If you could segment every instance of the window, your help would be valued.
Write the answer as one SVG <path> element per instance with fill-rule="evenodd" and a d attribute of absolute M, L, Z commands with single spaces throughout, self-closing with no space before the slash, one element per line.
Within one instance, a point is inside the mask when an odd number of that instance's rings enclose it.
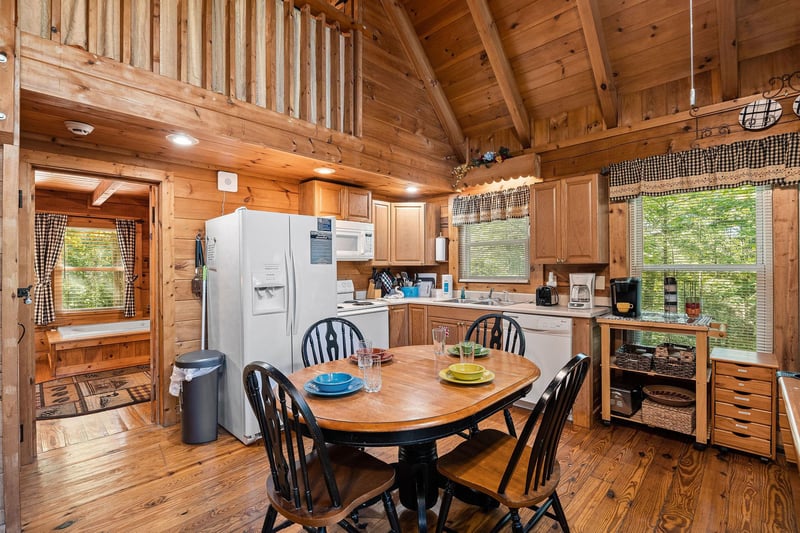
<path fill-rule="evenodd" d="M 712 339 L 713 344 L 748 350 L 772 351 L 772 257 L 771 190 L 765 187 L 744 186 L 737 188 L 676 194 L 656 197 L 641 197 L 631 200 L 631 274 L 642 278 L 642 306 L 644 310 L 663 312 L 663 279 L 667 274 L 678 279 L 679 313 L 683 308 L 684 300 L 693 283 L 698 288 L 703 314 L 728 325 L 728 336 L 722 339 Z"/>
<path fill-rule="evenodd" d="M 529 262 L 529 217 L 525 217 L 463 225 L 459 227 L 459 281 L 467 282 L 474 281 L 511 283 L 528 281 L 530 269 Z"/>
<path fill-rule="evenodd" d="M 68 227 L 65 233 L 64 245 L 54 273 L 54 284 L 57 308 L 63 311 L 114 309 L 122 309 L 124 304 L 124 271 L 116 231 L 112 229 Z"/>

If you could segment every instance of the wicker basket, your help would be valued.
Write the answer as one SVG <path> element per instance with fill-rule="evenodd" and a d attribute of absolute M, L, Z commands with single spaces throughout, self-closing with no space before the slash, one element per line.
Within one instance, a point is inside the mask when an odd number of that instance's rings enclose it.
<path fill-rule="evenodd" d="M 630 370 L 647 371 L 651 371 L 655 347 L 653 347 L 630 344 L 624 344 L 616 351 L 614 364 L 619 367 Z"/>
<path fill-rule="evenodd" d="M 653 359 L 653 369 L 658 373 L 671 376 L 683 378 L 692 378 L 695 374 L 695 362 L 696 360 L 695 347 L 667 343 L 663 343 L 655 348 L 655 353 Z"/>
<path fill-rule="evenodd" d="M 669 406 L 655 402 L 649 399 L 643 400 L 641 409 L 643 422 L 648 425 L 666 429 L 686 434 L 692 434 L 695 428 L 696 410 L 696 406 L 682 407 Z"/>

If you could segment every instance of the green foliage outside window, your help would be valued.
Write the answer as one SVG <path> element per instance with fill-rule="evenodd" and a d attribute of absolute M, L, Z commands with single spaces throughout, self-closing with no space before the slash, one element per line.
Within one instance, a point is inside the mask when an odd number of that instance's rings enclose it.
<path fill-rule="evenodd" d="M 764 265 L 759 264 L 757 208 L 757 192 L 754 186 L 747 186 L 734 189 L 727 189 L 642 198 L 642 308 L 647 311 L 664 312 L 663 280 L 665 275 L 674 276 L 678 281 L 679 312 L 683 312 L 685 297 L 690 293 L 692 281 L 702 302 L 702 313 L 728 325 L 728 337 L 711 341 L 716 345 L 752 350 L 756 350 L 757 330 L 757 291 L 760 272 L 764 272 Z M 693 344 L 693 339 L 676 339 L 671 341 Z M 645 338 L 642 342 L 657 343 L 663 339 Z"/>
<path fill-rule="evenodd" d="M 61 264 L 62 283 L 61 288 L 61 309 L 66 310 L 81 310 L 122 308 L 124 301 L 124 272 L 115 230 L 68 227 L 66 231 Z"/>
<path fill-rule="evenodd" d="M 460 227 L 460 244 L 459 249 L 460 281 L 470 281 L 525 282 L 529 279 L 529 217 L 465 225 Z"/>

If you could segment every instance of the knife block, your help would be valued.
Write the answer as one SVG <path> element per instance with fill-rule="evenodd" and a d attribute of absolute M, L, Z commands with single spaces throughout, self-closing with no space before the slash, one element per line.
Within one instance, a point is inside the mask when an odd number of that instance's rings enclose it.
<path fill-rule="evenodd" d="M 376 288 L 375 285 L 374 280 L 369 280 L 369 283 L 366 295 L 366 299 L 374 299 L 382 297 L 382 292 L 380 288 Z"/>

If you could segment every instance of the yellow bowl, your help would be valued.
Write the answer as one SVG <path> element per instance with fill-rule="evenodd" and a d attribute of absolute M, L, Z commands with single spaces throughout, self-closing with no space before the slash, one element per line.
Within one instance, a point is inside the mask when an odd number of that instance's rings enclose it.
<path fill-rule="evenodd" d="M 485 373 L 485 368 L 481 365 L 473 363 L 457 363 L 449 366 L 449 370 L 454 377 L 461 380 L 470 381 L 479 379 Z"/>

